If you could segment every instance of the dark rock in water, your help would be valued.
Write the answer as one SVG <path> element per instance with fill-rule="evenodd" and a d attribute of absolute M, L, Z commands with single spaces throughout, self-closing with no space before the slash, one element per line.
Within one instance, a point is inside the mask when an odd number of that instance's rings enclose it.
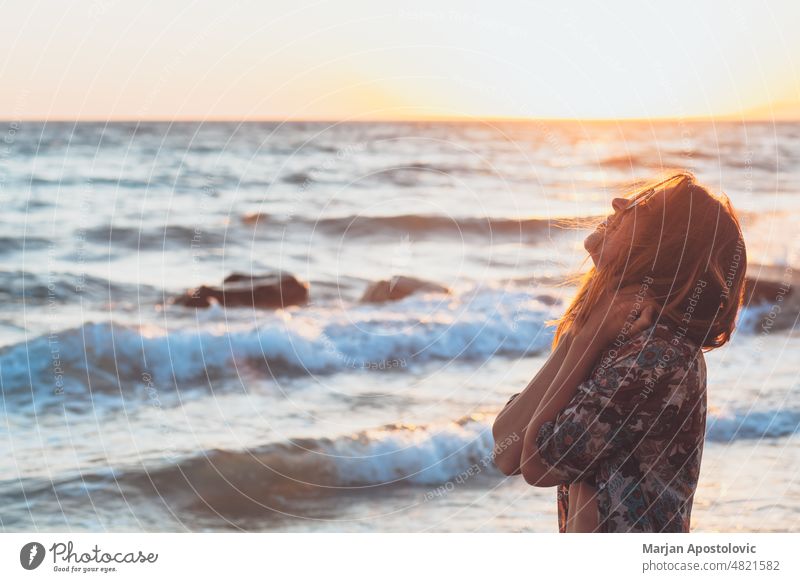
<path fill-rule="evenodd" d="M 535 295 L 535 299 L 547 306 L 553 306 L 559 303 L 560 299 L 554 296 L 541 294 L 536 296 Z"/>
<path fill-rule="evenodd" d="M 748 276 L 745 280 L 745 297 L 744 301 L 745 305 L 755 305 L 761 303 L 774 303 L 778 298 L 792 295 L 791 283 L 787 281 L 778 281 L 761 278 L 752 278 Z"/>
<path fill-rule="evenodd" d="M 412 277 L 402 276 L 395 276 L 388 280 L 381 280 L 370 284 L 361 299 L 362 302 L 367 302 L 376 303 L 399 300 L 417 292 L 429 292 L 449 294 L 450 290 L 446 287 L 435 283 Z"/>
<path fill-rule="evenodd" d="M 253 275 L 238 273 L 232 273 L 226 277 L 223 281 L 223 283 L 232 283 L 247 282 L 251 282 L 255 280 L 265 279 L 269 277 L 273 277 L 277 275 L 272 274 L 258 275 Z"/>
<path fill-rule="evenodd" d="M 197 288 L 189 290 L 183 295 L 174 299 L 175 304 L 187 307 L 205 308 L 210 306 L 213 299 L 220 303 L 223 303 L 224 295 L 222 290 L 203 285 Z"/>
<path fill-rule="evenodd" d="M 212 300 L 226 307 L 251 307 L 271 309 L 304 304 L 308 301 L 308 284 L 300 281 L 290 274 L 279 274 L 251 275 L 234 273 L 225 278 L 221 287 L 200 286 L 175 299 L 175 304 L 190 307 L 205 308 L 211 306 Z"/>
<path fill-rule="evenodd" d="M 789 267 L 768 266 L 760 265 L 749 265 L 745 283 L 744 305 L 750 307 L 763 307 L 760 319 L 756 323 L 756 331 L 763 333 L 794 328 L 797 324 L 800 316 L 800 293 L 795 292 L 800 284 L 800 273 L 796 273 Z"/>

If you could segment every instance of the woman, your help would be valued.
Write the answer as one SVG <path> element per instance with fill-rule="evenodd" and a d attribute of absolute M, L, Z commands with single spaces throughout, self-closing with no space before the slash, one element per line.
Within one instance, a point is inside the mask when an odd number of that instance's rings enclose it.
<path fill-rule="evenodd" d="M 529 484 L 542 487 L 558 486 L 559 532 L 689 532 L 693 498 L 698 480 L 705 432 L 706 372 L 703 352 L 722 346 L 731 338 L 743 294 L 746 254 L 739 222 L 728 198 L 711 195 L 689 172 L 679 172 L 612 202 L 614 212 L 583 242 L 594 264 L 583 280 L 574 299 L 557 323 L 552 353 L 540 371 L 522 392 L 512 396 L 493 424 L 495 464 L 507 475 L 522 474 Z"/>

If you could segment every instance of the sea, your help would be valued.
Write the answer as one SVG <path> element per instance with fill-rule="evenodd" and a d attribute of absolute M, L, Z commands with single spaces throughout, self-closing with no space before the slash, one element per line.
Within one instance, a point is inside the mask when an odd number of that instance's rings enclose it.
<path fill-rule="evenodd" d="M 689 168 L 714 191 L 727 193 L 741 216 L 751 267 L 762 264 L 790 279 L 800 266 L 800 123 L 683 121 L 201 122 L 40 122 L 7 120 L 0 125 L 0 381 L 2 393 L 0 432 L 0 527 L 6 531 L 347 531 L 556 532 L 556 489 L 528 487 L 520 477 L 504 477 L 491 464 L 491 421 L 510 395 L 523 389 L 546 359 L 554 332 L 549 322 L 561 314 L 575 289 L 570 280 L 589 266 L 581 241 L 625 186 L 672 168 Z M 800 343 L 796 315 L 779 300 L 744 307 L 731 343 L 707 354 L 709 414 L 701 474 L 692 515 L 693 531 L 800 531 Z M 231 274 L 289 273 L 310 286 L 308 303 L 275 309 L 230 306 L 184 307 L 174 300 L 199 285 L 219 285 Z M 403 275 L 446 286 L 450 294 L 424 291 L 384 304 L 360 300 L 370 284 Z M 768 325 L 777 309 L 784 325 Z"/>

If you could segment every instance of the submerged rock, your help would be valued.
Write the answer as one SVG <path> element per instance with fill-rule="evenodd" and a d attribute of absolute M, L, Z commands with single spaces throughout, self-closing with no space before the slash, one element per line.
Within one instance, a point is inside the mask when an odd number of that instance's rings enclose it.
<path fill-rule="evenodd" d="M 778 281 L 761 278 L 758 279 L 747 276 L 745 280 L 745 297 L 744 301 L 746 305 L 753 305 L 763 303 L 773 303 L 787 296 L 791 295 L 792 290 L 790 281 Z"/>
<path fill-rule="evenodd" d="M 309 285 L 290 274 L 277 274 L 251 275 L 234 273 L 225 278 L 221 287 L 215 287 L 203 285 L 175 299 L 174 303 L 188 307 L 205 308 L 210 306 L 214 301 L 226 307 L 250 307 L 272 309 L 308 303 Z"/>
<path fill-rule="evenodd" d="M 791 267 L 787 267 L 756 265 L 749 265 L 745 283 L 744 306 L 761 308 L 758 319 L 755 323 L 755 330 L 764 333 L 795 328 L 800 317 L 800 293 L 795 292 L 800 284 L 800 273 L 795 273 Z"/>
<path fill-rule="evenodd" d="M 412 277 L 402 276 L 395 276 L 388 280 L 381 280 L 370 284 L 361 299 L 361 302 L 378 303 L 383 302 L 400 300 L 416 292 L 429 292 L 446 294 L 450 294 L 450 290 L 446 287 L 436 283 Z"/>

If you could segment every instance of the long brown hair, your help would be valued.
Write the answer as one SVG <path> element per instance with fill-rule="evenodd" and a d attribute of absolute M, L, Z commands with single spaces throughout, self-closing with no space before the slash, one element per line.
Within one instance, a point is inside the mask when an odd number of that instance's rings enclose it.
<path fill-rule="evenodd" d="M 635 213 L 632 242 L 628 251 L 612 257 L 599 268 L 593 266 L 581 279 L 577 293 L 562 317 L 552 323 L 557 325 L 553 343 L 554 347 L 570 326 L 583 324 L 604 293 L 632 287 L 647 287 L 648 295 L 659 307 L 658 320 L 669 322 L 686 337 L 705 350 L 717 348 L 729 341 L 735 327 L 738 310 L 743 301 L 745 273 L 747 262 L 745 245 L 737 215 L 726 195 L 712 195 L 689 171 L 677 171 L 632 188 L 626 196 L 632 200 L 648 197 L 626 212 Z"/>

